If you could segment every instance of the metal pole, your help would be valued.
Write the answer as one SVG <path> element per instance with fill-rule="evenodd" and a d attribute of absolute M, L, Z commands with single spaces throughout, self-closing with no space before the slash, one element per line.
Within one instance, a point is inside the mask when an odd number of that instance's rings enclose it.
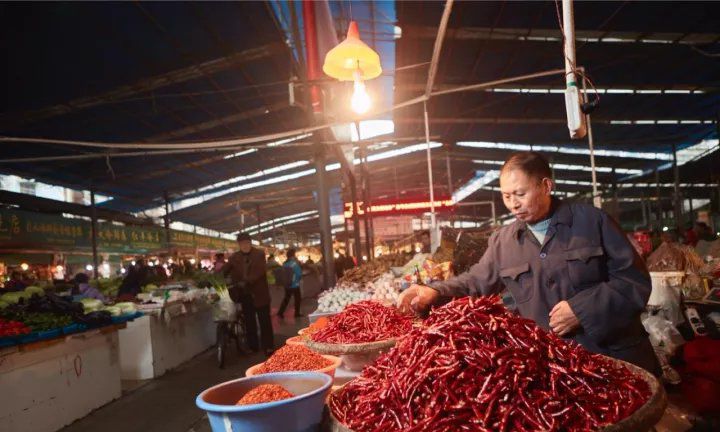
<path fill-rule="evenodd" d="M 643 227 L 647 227 L 648 225 L 648 216 L 646 206 L 645 192 L 643 190 L 642 196 L 643 198 L 640 204 L 641 204 L 642 215 L 643 221 Z"/>
<path fill-rule="evenodd" d="M 660 189 L 660 179 L 659 170 L 655 167 L 655 173 L 656 195 L 656 207 L 658 227 L 662 227 L 661 226 L 663 222 L 662 205 Z"/>
<path fill-rule="evenodd" d="M 320 228 L 321 248 L 323 252 L 324 267 L 324 285 L 326 289 L 335 285 L 334 258 L 332 247 L 332 241 L 328 190 L 326 182 L 325 169 L 326 162 L 323 145 L 318 143 L 315 159 L 315 163 L 318 189 L 318 204 Z"/>
<path fill-rule="evenodd" d="M 91 242 L 92 246 L 93 266 L 93 277 L 97 280 L 99 275 L 98 270 L 99 266 L 98 255 L 97 234 L 98 230 L 97 213 L 95 195 L 94 189 L 90 191 L 91 205 Z"/>
<path fill-rule="evenodd" d="M 678 229 L 681 229 L 682 225 L 682 202 L 680 197 L 679 174 L 679 168 L 677 162 L 677 151 L 676 144 L 672 143 L 673 163 L 674 187 L 673 197 L 674 207 L 674 214 L 675 224 Z"/>
<path fill-rule="evenodd" d="M 319 130 L 312 134 L 315 142 L 315 162 L 318 191 L 318 205 L 321 241 L 321 248 L 323 252 L 324 287 L 327 288 L 335 285 L 335 278 L 329 203 L 329 195 L 326 183 L 325 172 L 325 149 L 322 143 L 324 130 Z M 308 87 L 307 82 L 316 80 L 322 76 L 319 56 L 314 2 L 309 1 L 303 1 L 302 6 L 305 35 L 307 73 L 305 81 L 306 89 L 307 116 L 311 125 L 317 124 L 315 113 L 322 119 L 322 103 L 320 89 L 315 85 Z"/>
<path fill-rule="evenodd" d="M 164 220 L 165 237 L 166 243 L 166 247 L 169 254 L 171 251 L 171 243 L 170 222 L 169 215 L 170 211 L 169 210 L 170 206 L 169 201 L 169 197 L 167 191 L 164 191 L 163 195 L 164 201 L 164 205 L 165 213 L 163 218 Z"/>
<path fill-rule="evenodd" d="M 362 250 L 360 236 L 360 230 L 359 209 L 357 197 L 357 188 L 355 176 L 353 173 L 349 173 L 349 179 L 351 192 L 352 206 L 353 231 L 354 243 L 354 250 L 355 256 L 359 263 L 361 262 L 362 254 Z"/>
<path fill-rule="evenodd" d="M 258 231 L 258 240 L 262 246 L 261 222 L 262 223 L 261 217 L 260 206 L 258 203 L 256 206 L 256 216 Z"/>
<path fill-rule="evenodd" d="M 452 174 L 450 158 L 450 150 L 449 145 L 446 152 L 446 166 L 448 182 L 448 196 L 452 198 L 453 190 L 453 185 Z"/>
<path fill-rule="evenodd" d="M 371 213 L 371 206 L 369 194 L 370 194 L 369 187 L 369 179 L 365 168 L 366 164 L 365 151 L 365 147 L 364 143 L 360 143 L 360 153 L 361 163 L 360 170 L 362 174 L 361 181 L 361 185 L 363 196 L 364 218 L 365 238 L 366 236 L 365 248 L 368 261 L 372 260 L 372 251 L 371 238 L 372 236 L 370 223 Z"/>
<path fill-rule="evenodd" d="M 597 208 L 602 208 L 602 200 L 598 193 L 597 173 L 596 170 L 594 150 L 594 142 L 591 123 L 591 116 L 586 113 L 586 123 L 591 165 L 592 187 L 593 205 Z M 583 89 L 583 97 L 586 101 L 587 95 L 587 91 L 586 78 L 584 74 L 584 68 L 582 81 Z"/>
<path fill-rule="evenodd" d="M 428 177 L 430 201 L 430 209 L 431 213 L 430 226 L 431 253 L 439 246 L 436 231 L 437 231 L 435 207 L 434 202 L 435 202 L 434 193 L 433 177 L 430 142 L 429 125 L 427 106 L 427 102 L 423 102 L 424 113 L 425 133 L 426 143 L 427 145 L 426 150 Z"/>

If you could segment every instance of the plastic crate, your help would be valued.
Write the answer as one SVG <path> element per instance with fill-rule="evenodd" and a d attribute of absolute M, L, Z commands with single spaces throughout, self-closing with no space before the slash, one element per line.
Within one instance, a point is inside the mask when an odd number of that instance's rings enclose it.
<path fill-rule="evenodd" d="M 28 335 L 19 336 L 17 340 L 21 344 L 30 343 L 35 342 L 39 340 L 39 337 L 37 332 L 32 332 L 34 333 L 26 334 Z"/>
<path fill-rule="evenodd" d="M 10 347 L 16 345 L 17 345 L 18 341 L 15 337 L 2 337 L 4 338 L 0 338 L 0 348 Z"/>
<path fill-rule="evenodd" d="M 131 315 L 122 315 L 118 316 L 113 316 L 111 319 L 113 324 L 119 324 L 124 323 L 130 320 Z"/>
<path fill-rule="evenodd" d="M 62 334 L 62 329 L 60 328 L 56 328 L 58 329 L 54 329 L 42 331 L 37 332 L 37 336 L 38 340 L 45 340 L 54 339 L 60 337 Z"/>
<path fill-rule="evenodd" d="M 74 323 L 69 325 L 62 328 L 62 333 L 66 335 L 72 334 L 84 331 L 86 328 L 86 326 L 82 324 L 76 323 Z"/>

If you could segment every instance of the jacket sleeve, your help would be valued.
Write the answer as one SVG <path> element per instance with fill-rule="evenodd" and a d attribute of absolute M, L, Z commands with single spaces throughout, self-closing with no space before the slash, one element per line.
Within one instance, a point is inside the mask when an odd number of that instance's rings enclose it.
<path fill-rule="evenodd" d="M 503 286 L 499 277 L 496 263 L 499 245 L 498 232 L 494 232 L 490 238 L 488 243 L 488 247 L 478 263 L 474 264 L 468 271 L 445 281 L 431 283 L 430 287 L 438 291 L 442 296 L 451 297 L 459 297 L 471 295 L 492 295 L 500 292 Z"/>
<path fill-rule="evenodd" d="M 252 264 L 248 270 L 247 279 L 248 283 L 254 283 L 261 279 L 266 277 L 266 261 L 264 253 L 262 251 L 258 251 L 258 253 L 253 255 L 253 260 Z"/>
<path fill-rule="evenodd" d="M 606 281 L 582 290 L 567 301 L 579 320 L 584 331 L 598 343 L 603 343 L 621 336 L 623 331 L 633 324 L 645 308 L 651 291 L 650 279 L 644 264 L 616 222 L 605 213 L 601 212 L 600 226 L 602 246 L 607 258 L 608 277 Z"/>

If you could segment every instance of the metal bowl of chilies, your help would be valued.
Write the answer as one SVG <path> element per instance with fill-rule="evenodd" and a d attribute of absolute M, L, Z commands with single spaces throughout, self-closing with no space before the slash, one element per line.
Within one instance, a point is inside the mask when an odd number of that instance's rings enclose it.
<path fill-rule="evenodd" d="M 610 358 L 610 360 L 623 365 L 634 374 L 641 378 L 648 384 L 651 394 L 646 403 L 639 408 L 632 414 L 616 423 L 599 429 L 600 432 L 640 432 L 649 430 L 661 420 L 667 406 L 667 397 L 664 388 L 655 376 L 643 369 L 632 364 L 619 360 Z M 328 408 L 330 423 L 330 432 L 355 432 L 335 418 L 330 409 Z"/>

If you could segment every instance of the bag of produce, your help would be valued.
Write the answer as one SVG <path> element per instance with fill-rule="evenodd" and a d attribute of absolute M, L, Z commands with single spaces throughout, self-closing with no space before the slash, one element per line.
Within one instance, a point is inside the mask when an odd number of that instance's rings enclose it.
<path fill-rule="evenodd" d="M 92 312 L 102 310 L 104 306 L 103 302 L 97 299 L 88 298 L 84 298 L 79 301 L 83 304 L 83 309 L 86 314 Z"/>

